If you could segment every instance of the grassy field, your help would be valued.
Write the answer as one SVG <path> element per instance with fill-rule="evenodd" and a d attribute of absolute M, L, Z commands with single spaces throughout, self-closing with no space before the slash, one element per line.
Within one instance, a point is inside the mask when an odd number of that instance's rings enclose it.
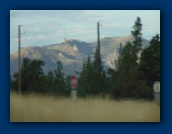
<path fill-rule="evenodd" d="M 29 95 L 27 96 L 19 96 L 14 93 L 10 93 L 10 121 L 13 122 L 160 122 L 160 106 L 153 102 L 128 100 L 122 101 L 117 101 L 106 99 L 97 99 L 93 98 L 72 100 L 65 98 L 56 98 L 48 96 Z"/>

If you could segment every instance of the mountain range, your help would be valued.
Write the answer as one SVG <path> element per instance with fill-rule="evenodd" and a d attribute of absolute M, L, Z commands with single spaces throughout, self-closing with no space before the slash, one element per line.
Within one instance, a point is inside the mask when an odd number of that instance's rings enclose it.
<path fill-rule="evenodd" d="M 55 70 L 57 67 L 57 61 L 59 61 L 60 60 L 63 64 L 63 71 L 66 75 L 75 73 L 75 71 L 80 72 L 84 61 L 89 55 L 91 59 L 93 59 L 96 47 L 97 47 L 97 41 L 89 43 L 76 39 L 67 39 L 65 38 L 62 42 L 45 46 L 40 47 L 36 46 L 32 46 L 24 48 L 21 49 L 21 54 L 22 58 L 27 57 L 31 59 L 39 59 L 43 60 L 46 64 L 42 67 L 46 75 L 50 70 Z M 133 38 L 132 34 L 127 36 L 119 37 L 106 37 L 101 39 L 100 42 L 101 52 L 101 56 L 103 64 L 105 70 L 110 67 L 113 68 L 115 67 L 114 62 L 115 60 L 118 56 L 118 51 L 119 45 L 121 42 L 123 46 L 124 45 L 128 42 L 132 42 L 134 38 Z M 16 53 L 10 54 L 10 74 L 12 75 L 16 72 L 18 72 L 18 52 L 14 52 Z M 142 37 L 142 42 L 143 48 L 149 46 L 149 41 L 143 38 Z"/>

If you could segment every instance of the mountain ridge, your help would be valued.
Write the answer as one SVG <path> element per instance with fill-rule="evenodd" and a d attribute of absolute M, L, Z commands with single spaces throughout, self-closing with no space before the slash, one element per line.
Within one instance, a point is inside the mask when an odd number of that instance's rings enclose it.
<path fill-rule="evenodd" d="M 89 55 L 93 60 L 94 53 L 97 46 L 97 41 L 89 43 L 78 39 L 70 39 L 66 40 L 66 39 L 60 43 L 50 44 L 50 45 L 39 47 L 41 46 L 31 46 L 24 48 L 21 49 L 21 53 L 22 57 L 27 57 L 31 59 L 40 59 L 44 61 L 45 63 L 43 69 L 46 75 L 50 70 L 55 70 L 57 66 L 57 61 L 60 60 L 63 64 L 64 69 L 64 73 L 67 75 L 69 74 L 73 74 L 75 71 L 80 72 L 82 67 L 83 62 Z M 101 39 L 100 38 L 101 52 L 101 56 L 103 64 L 105 70 L 110 67 L 114 69 L 114 62 L 115 60 L 118 56 L 118 51 L 119 45 L 121 42 L 123 46 L 124 45 L 128 42 L 132 42 L 134 38 L 133 39 L 132 35 L 127 35 L 129 36 L 117 37 L 105 37 Z M 18 52 L 14 52 L 16 53 L 10 54 L 10 74 L 12 75 L 16 72 L 18 71 Z M 149 41 L 145 39 L 142 38 L 142 40 L 143 48 L 149 46 Z"/>

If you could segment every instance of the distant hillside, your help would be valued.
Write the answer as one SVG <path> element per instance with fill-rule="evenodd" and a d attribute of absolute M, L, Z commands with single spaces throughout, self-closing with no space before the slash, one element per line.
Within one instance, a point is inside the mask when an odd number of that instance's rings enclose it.
<path fill-rule="evenodd" d="M 70 39 L 63 42 L 59 43 L 41 47 L 34 46 L 21 49 L 21 53 L 22 57 L 27 57 L 33 59 L 40 59 L 44 61 L 45 63 L 43 69 L 45 73 L 48 73 L 48 71 L 56 69 L 57 65 L 57 61 L 60 60 L 63 64 L 64 73 L 67 74 L 72 74 L 76 71 L 81 71 L 82 66 L 84 59 L 86 59 L 89 55 L 92 59 L 97 46 L 97 42 L 88 43 L 77 39 Z M 109 67 L 114 68 L 114 61 L 118 56 L 118 51 L 119 45 L 121 42 L 124 46 L 128 40 L 130 43 L 133 39 L 133 38 L 130 34 L 129 36 L 119 37 L 107 37 L 103 38 L 100 40 L 101 48 L 101 55 L 104 66 L 106 70 Z M 18 54 L 17 52 L 10 55 L 10 74 L 12 75 L 16 72 L 18 71 Z M 147 47 L 149 45 L 149 41 L 145 39 L 142 39 L 142 41 L 143 47 Z"/>

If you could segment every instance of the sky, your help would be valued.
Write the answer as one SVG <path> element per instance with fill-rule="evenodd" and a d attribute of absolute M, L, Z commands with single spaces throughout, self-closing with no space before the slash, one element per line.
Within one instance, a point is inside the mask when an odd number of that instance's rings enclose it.
<path fill-rule="evenodd" d="M 18 51 L 18 25 L 22 25 L 21 28 L 21 47 L 38 46 L 44 46 L 57 43 L 61 43 L 65 37 L 68 39 L 78 39 L 87 42 L 93 42 L 97 40 L 97 25 L 98 21 L 101 24 L 100 29 L 100 38 L 109 37 L 118 37 L 130 35 L 137 17 L 141 17 L 142 27 L 142 37 L 149 40 L 157 34 L 160 34 L 160 10 L 10 10 L 10 54 L 14 53 L 14 52 Z"/>

